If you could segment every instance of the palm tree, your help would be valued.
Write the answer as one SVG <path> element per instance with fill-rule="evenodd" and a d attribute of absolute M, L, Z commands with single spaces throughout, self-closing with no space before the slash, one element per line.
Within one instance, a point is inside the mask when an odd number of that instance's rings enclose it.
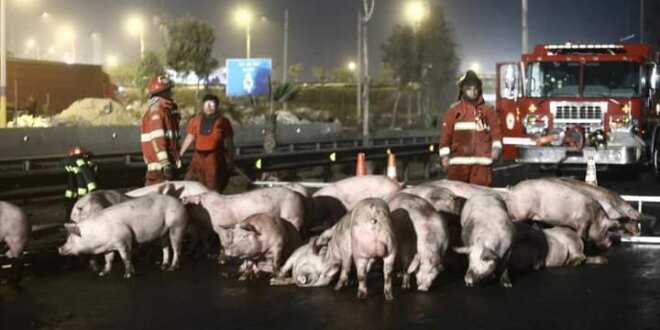
<path fill-rule="evenodd" d="M 282 105 L 291 100 L 300 92 L 299 88 L 289 83 L 275 85 L 271 84 L 271 88 L 269 110 L 265 117 L 265 124 L 264 149 L 266 153 L 272 153 L 275 149 L 277 142 L 276 123 L 277 114 L 275 108 L 279 109 Z"/>

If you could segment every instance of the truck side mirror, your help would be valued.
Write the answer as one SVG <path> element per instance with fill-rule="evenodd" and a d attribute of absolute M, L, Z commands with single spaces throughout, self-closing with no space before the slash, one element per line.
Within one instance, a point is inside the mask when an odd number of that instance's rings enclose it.
<path fill-rule="evenodd" d="M 518 64 L 512 63 L 510 64 L 500 65 L 499 80 L 500 78 L 499 84 L 500 88 L 499 92 L 499 96 L 506 99 L 517 99 L 520 95 L 520 69 Z"/>

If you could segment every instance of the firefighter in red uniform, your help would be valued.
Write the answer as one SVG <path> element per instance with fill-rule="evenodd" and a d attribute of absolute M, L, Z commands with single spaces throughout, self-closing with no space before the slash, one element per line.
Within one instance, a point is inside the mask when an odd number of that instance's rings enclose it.
<path fill-rule="evenodd" d="M 500 122 L 496 112 L 492 106 L 484 102 L 482 94 L 482 82 L 474 72 L 470 70 L 459 80 L 459 100 L 451 106 L 445 115 L 440 133 L 439 154 L 442 160 L 443 167 L 448 168 L 447 179 L 465 182 L 489 187 L 492 181 L 492 162 L 500 157 L 502 146 L 502 138 Z"/>
<path fill-rule="evenodd" d="M 141 130 L 141 147 L 144 159 L 147 166 L 145 185 L 156 184 L 168 180 L 176 179 L 178 171 L 181 167 L 178 138 L 180 117 L 177 112 L 177 107 L 172 98 L 173 83 L 166 76 L 159 76 L 151 79 L 149 86 L 149 98 L 148 107 L 142 119 Z"/>
<path fill-rule="evenodd" d="M 182 145 L 181 156 L 194 143 L 194 153 L 185 179 L 200 182 L 210 189 L 222 192 L 227 186 L 234 164 L 233 130 L 230 122 L 218 111 L 219 99 L 214 95 L 205 95 L 203 99 L 203 111 L 191 119 L 188 125 L 187 135 Z"/>

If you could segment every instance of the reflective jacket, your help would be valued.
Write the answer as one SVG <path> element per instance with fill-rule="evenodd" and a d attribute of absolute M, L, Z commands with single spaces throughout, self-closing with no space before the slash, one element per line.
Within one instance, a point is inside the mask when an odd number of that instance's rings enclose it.
<path fill-rule="evenodd" d="M 67 184 L 64 198 L 75 199 L 82 197 L 98 188 L 96 181 L 95 165 L 88 159 L 87 155 L 83 154 L 81 155 L 71 156 L 66 158 L 64 162 L 64 166 L 67 173 Z"/>
<path fill-rule="evenodd" d="M 502 136 L 499 118 L 495 110 L 480 97 L 474 104 L 461 99 L 451 106 L 445 115 L 440 133 L 439 152 L 440 157 L 450 156 L 449 165 L 492 165 L 492 160 L 491 156 L 493 151 L 502 149 Z"/>
<path fill-rule="evenodd" d="M 173 101 L 160 97 L 154 97 L 149 100 L 148 108 L 142 119 L 141 128 L 141 147 L 144 160 L 147 165 L 149 171 L 156 171 L 160 170 L 167 165 L 173 165 L 180 169 L 181 163 L 179 153 L 180 149 L 179 142 L 179 118 L 176 112 L 176 106 Z"/>

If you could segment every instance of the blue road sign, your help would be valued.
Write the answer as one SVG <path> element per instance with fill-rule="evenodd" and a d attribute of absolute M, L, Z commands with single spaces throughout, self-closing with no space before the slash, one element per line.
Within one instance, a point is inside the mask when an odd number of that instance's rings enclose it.
<path fill-rule="evenodd" d="M 267 95 L 269 92 L 269 84 L 272 67 L 272 59 L 226 59 L 227 77 L 226 93 L 228 97 L 244 96 L 256 96 Z"/>

